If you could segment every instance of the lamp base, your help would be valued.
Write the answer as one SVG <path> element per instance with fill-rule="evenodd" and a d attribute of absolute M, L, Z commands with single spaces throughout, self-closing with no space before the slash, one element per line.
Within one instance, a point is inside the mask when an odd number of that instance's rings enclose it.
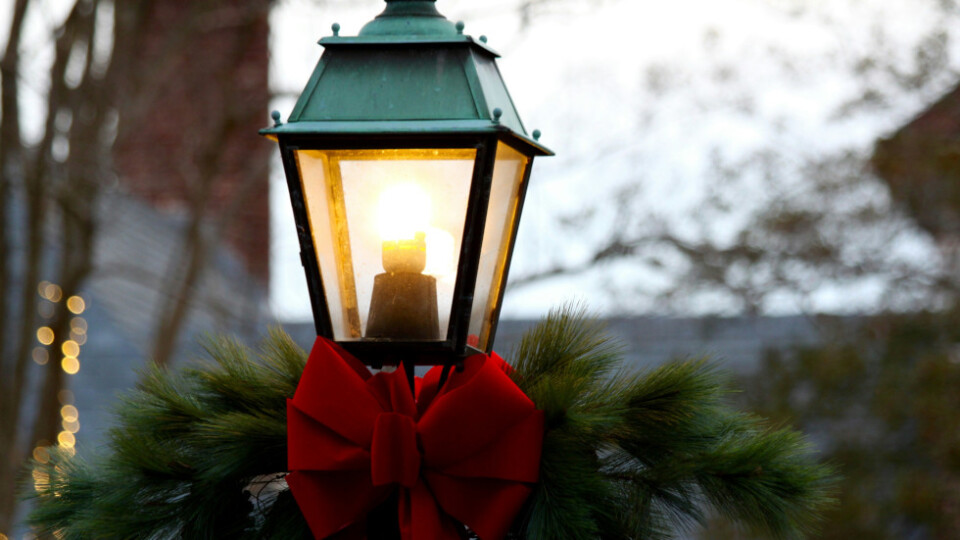
<path fill-rule="evenodd" d="M 437 300 L 436 279 L 432 276 L 416 273 L 399 272 L 397 273 L 382 273 L 375 276 L 369 313 L 367 321 L 365 338 L 387 338 L 413 340 L 440 340 Z"/>

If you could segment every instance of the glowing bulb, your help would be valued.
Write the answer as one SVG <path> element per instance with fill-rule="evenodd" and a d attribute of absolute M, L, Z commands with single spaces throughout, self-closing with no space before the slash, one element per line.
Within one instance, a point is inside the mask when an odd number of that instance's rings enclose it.
<path fill-rule="evenodd" d="M 65 356 L 70 357 L 78 357 L 80 350 L 79 344 L 72 340 L 67 340 L 61 345 L 61 350 Z"/>
<path fill-rule="evenodd" d="M 64 421 L 73 422 L 78 420 L 78 411 L 76 407 L 72 405 L 66 405 L 61 408 L 61 415 Z"/>
<path fill-rule="evenodd" d="M 416 238 L 416 234 L 426 232 L 430 221 L 431 203 L 429 195 L 418 185 L 410 183 L 392 185 L 381 192 L 378 211 L 380 233 L 382 241 L 412 240 Z"/>
<path fill-rule="evenodd" d="M 45 326 L 37 329 L 37 338 L 40 343 L 44 345 L 49 345 L 53 343 L 54 339 L 54 333 L 51 328 Z"/>
<path fill-rule="evenodd" d="M 80 364 L 77 358 L 71 357 L 64 357 L 61 362 L 61 366 L 63 371 L 70 375 L 74 375 L 78 372 L 80 368 Z"/>
<path fill-rule="evenodd" d="M 43 318 L 47 319 L 52 318 L 55 313 L 55 306 L 51 302 L 43 300 L 43 301 L 38 302 L 37 308 L 38 312 Z"/>
<path fill-rule="evenodd" d="M 34 486 L 35 491 L 40 492 L 45 490 L 49 485 L 49 474 L 45 473 L 41 471 L 36 470 L 33 472 Z"/>
<path fill-rule="evenodd" d="M 43 295 L 44 297 L 52 302 L 59 302 L 62 298 L 62 289 L 58 285 L 52 284 L 47 284 L 44 290 Z"/>
<path fill-rule="evenodd" d="M 454 259 L 455 241 L 453 236 L 445 230 L 434 227 L 429 227 L 426 232 L 426 266 L 423 273 L 437 277 L 450 277 L 454 272 Z"/>
<path fill-rule="evenodd" d="M 67 299 L 67 306 L 69 311 L 75 314 L 79 314 L 83 312 L 86 306 L 84 301 L 81 297 L 77 296 L 72 296 Z"/>
<path fill-rule="evenodd" d="M 49 356 L 48 352 L 45 348 L 39 347 L 35 347 L 32 352 L 32 358 L 35 363 L 39 365 L 45 365 L 49 360 Z"/>
<path fill-rule="evenodd" d="M 67 431 L 61 431 L 58 435 L 57 439 L 60 446 L 70 448 L 74 446 L 76 442 L 75 435 Z"/>
<path fill-rule="evenodd" d="M 79 431 L 80 427 L 79 422 L 75 420 L 71 421 L 63 420 L 62 423 L 63 430 L 70 433 L 75 434 Z"/>
<path fill-rule="evenodd" d="M 48 463 L 50 459 L 50 455 L 48 449 L 44 446 L 38 446 L 34 448 L 32 455 L 34 459 L 38 462 L 42 464 Z"/>
<path fill-rule="evenodd" d="M 78 334 L 86 334 L 88 327 L 87 322 L 81 317 L 75 317 L 70 320 L 71 331 L 72 331 Z"/>

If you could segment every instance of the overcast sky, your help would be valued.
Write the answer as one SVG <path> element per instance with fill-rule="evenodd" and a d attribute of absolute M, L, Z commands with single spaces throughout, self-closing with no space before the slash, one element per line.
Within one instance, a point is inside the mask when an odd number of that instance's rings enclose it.
<path fill-rule="evenodd" d="M 924 2 L 912 0 L 675 0 L 669 2 L 638 0 L 555 0 L 548 9 L 533 12 L 526 27 L 514 7 L 516 0 L 438 0 L 438 9 L 452 20 L 465 20 L 467 34 L 488 36 L 490 45 L 502 53 L 500 69 L 528 131 L 542 129 L 542 141 L 558 155 L 536 161 L 510 276 L 523 276 L 556 264 L 581 262 L 607 231 L 604 216 L 613 194 L 628 187 L 641 193 L 634 212 L 669 220 L 681 232 L 707 191 L 711 155 L 734 161 L 759 149 L 773 147 L 800 158 L 841 148 L 867 148 L 880 135 L 892 132 L 955 84 L 949 77 L 929 83 L 922 92 L 892 93 L 881 107 L 867 108 L 839 121 L 836 110 L 863 94 L 863 82 L 850 77 L 851 62 L 871 53 L 892 64 L 910 64 L 914 45 L 938 25 L 954 28 Z M 316 39 L 330 34 L 331 23 L 340 22 L 342 35 L 354 35 L 383 8 L 383 2 L 370 0 L 280 0 L 273 14 L 271 84 L 282 96 L 273 105 L 286 117 L 321 53 Z M 657 311 L 647 292 L 669 285 L 669 275 L 645 274 L 642 269 L 622 264 L 512 290 L 505 299 L 504 316 L 537 316 L 566 299 L 585 298 L 595 310 L 611 313 Z M 286 189 L 278 166 L 272 179 L 273 230 L 271 304 L 280 319 L 310 319 L 310 311 Z M 42 112 L 43 78 L 52 51 L 44 37 L 64 16 L 67 0 L 41 0 L 30 15 L 26 55 L 32 75 L 25 78 L 24 108 Z M 717 218 L 709 233 L 719 239 L 736 234 L 748 209 L 765 201 L 745 185 L 736 196 L 738 209 Z M 868 308 L 873 294 L 868 283 L 856 295 L 823 293 L 817 309 L 832 311 Z M 558 217 L 573 214 L 592 206 L 598 212 L 575 237 L 557 227 Z M 918 237 L 903 247 L 922 257 L 933 248 Z M 0 12 L 0 39 L 5 40 L 11 1 Z M 788 301 L 768 309 L 775 314 L 796 311 L 797 306 Z M 704 302 L 699 311 L 724 313 L 725 305 Z M 960 39 L 952 39 L 953 58 L 959 58 Z"/>
<path fill-rule="evenodd" d="M 636 186 L 644 194 L 637 210 L 676 220 L 681 231 L 684 217 L 698 210 L 712 151 L 730 160 L 771 145 L 805 156 L 847 147 L 862 148 L 902 125 L 956 82 L 940 80 L 921 93 L 894 94 L 887 105 L 836 120 L 838 108 L 862 95 L 862 82 L 852 79 L 849 67 L 855 58 L 875 52 L 889 62 L 909 64 L 914 44 L 938 23 L 937 14 L 912 1 L 676 0 L 669 2 L 626 0 L 557 2 L 557 7 L 534 15 L 525 28 L 511 1 L 438 0 L 437 6 L 449 19 L 466 21 L 466 34 L 489 36 L 489 43 L 503 54 L 499 65 L 527 129 L 541 128 L 544 142 L 558 154 L 536 162 L 510 275 L 519 276 L 548 267 L 555 262 L 577 262 L 590 253 L 591 232 L 572 241 L 555 227 L 557 218 L 596 203 L 602 214 L 612 193 L 625 186 Z M 381 2 L 329 2 L 321 7 L 307 0 L 287 0 L 274 14 L 273 84 L 278 88 L 299 93 L 321 52 L 315 41 L 336 21 L 342 25 L 341 35 L 353 35 L 381 9 Z M 613 265 L 577 276 L 551 280 L 511 291 L 505 299 L 504 317 L 536 317 L 566 299 L 585 298 L 595 310 L 611 312 L 648 312 L 656 309 L 635 284 L 648 278 L 653 291 L 663 276 L 643 276 L 636 267 Z M 274 176 L 274 306 L 281 318 L 310 318 L 286 190 L 279 175 Z M 860 303 L 825 289 L 817 309 L 839 311 L 869 307 L 874 291 L 867 282 L 856 294 Z M 741 224 L 736 211 L 717 220 L 712 235 L 733 235 Z M 796 311 L 798 306 L 788 301 L 769 309 L 776 314 Z M 932 247 L 919 238 L 908 244 L 920 256 Z M 744 187 L 742 209 L 762 202 Z M 275 106 L 286 116 L 293 100 L 280 98 Z M 603 219 L 595 219 L 596 239 L 605 234 Z M 724 304 L 706 305 L 704 312 L 724 312 Z M 622 286 L 624 294 L 610 294 Z"/>

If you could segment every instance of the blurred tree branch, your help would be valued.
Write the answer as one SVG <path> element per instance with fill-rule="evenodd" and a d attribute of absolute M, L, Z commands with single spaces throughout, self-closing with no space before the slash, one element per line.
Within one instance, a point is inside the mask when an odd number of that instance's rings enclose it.
<path fill-rule="evenodd" d="M 22 465 L 34 447 L 54 443 L 61 428 L 60 397 L 68 378 L 60 363 L 60 348 L 69 338 L 71 317 L 64 300 L 78 293 L 94 268 L 93 252 L 101 217 L 98 202 L 113 177 L 114 141 L 133 134 L 156 102 L 164 80 L 177 77 L 177 71 L 196 46 L 196 36 L 226 28 L 239 29 L 232 59 L 225 63 L 233 68 L 241 64 L 244 43 L 256 25 L 264 25 L 272 2 L 194 3 L 189 23 L 166 34 L 160 61 L 146 66 L 140 57 L 152 8 L 163 3 L 150 0 L 139 2 L 111 2 L 104 0 L 75 0 L 63 22 L 50 34 L 55 56 L 49 70 L 49 87 L 43 90 L 46 110 L 38 142 L 26 143 L 23 137 L 21 88 L 37 84 L 37 78 L 24 76 L 21 54 L 28 13 L 39 8 L 33 1 L 17 0 L 0 68 L 0 113 L 0 252 L 0 351 L 0 533 L 11 534 Z M 191 305 L 190 300 L 215 246 L 219 244 L 255 186 L 266 185 L 268 159 L 253 160 L 257 167 L 226 163 L 222 145 L 245 120 L 266 118 L 265 105 L 238 90 L 232 70 L 202 82 L 222 88 L 222 109 L 215 111 L 208 131 L 184 134 L 195 142 L 195 152 L 175 157 L 191 194 L 182 249 L 162 284 L 167 300 L 157 315 L 154 343 L 157 363 L 168 362 Z M 209 202 L 220 187 L 214 180 L 228 165 L 244 171 L 243 179 L 218 208 Z M 43 277 L 57 283 L 59 298 L 52 313 L 38 314 L 37 285 Z M 54 341 L 44 348 L 49 360 L 37 367 L 30 358 L 38 347 L 36 329 L 43 324 L 53 331 Z M 26 388 L 33 372 L 38 376 L 38 393 Z M 97 50 L 98 41 L 113 44 L 107 51 Z M 97 21 L 112 16 L 112 25 Z"/>
<path fill-rule="evenodd" d="M 782 118 L 760 116 L 756 106 L 765 87 L 739 80 L 743 65 L 725 63 L 721 56 L 713 55 L 704 71 L 714 79 L 693 81 L 698 73 L 684 73 L 682 65 L 649 65 L 641 105 L 632 111 L 638 118 L 637 138 L 584 155 L 591 168 L 622 152 L 643 156 L 645 132 L 664 110 L 672 110 L 670 124 L 696 126 L 696 121 L 676 117 L 677 100 L 687 99 L 697 116 L 722 110 L 771 135 L 740 155 L 718 146 L 701 174 L 705 188 L 696 195 L 700 203 L 670 215 L 680 205 L 652 199 L 643 188 L 647 178 L 605 178 L 616 187 L 584 209 L 553 217 L 566 242 L 577 245 L 574 256 L 552 255 L 553 260 L 511 276 L 510 288 L 517 289 L 559 278 L 590 275 L 617 284 L 608 299 L 614 311 L 655 310 L 660 313 L 764 313 L 787 310 L 819 310 L 824 296 L 855 288 L 871 290 L 876 299 L 870 306 L 847 304 L 843 309 L 910 310 L 947 307 L 960 293 L 957 243 L 929 237 L 869 165 L 871 150 L 860 143 L 842 143 L 824 150 L 806 148 L 783 135 Z M 873 118 L 904 102 L 930 103 L 944 87 L 960 79 L 956 56 L 949 47 L 959 16 L 953 3 L 931 0 L 923 5 L 942 15 L 921 32 L 912 49 L 898 49 L 887 26 L 876 24 L 868 47 L 837 47 L 824 53 L 852 84 L 854 100 L 840 100 L 827 121 L 837 131 L 849 130 L 868 115 Z M 813 19 L 842 44 L 849 27 L 801 1 L 772 2 L 771 8 L 789 11 L 791 17 Z M 767 56 L 785 76 L 799 74 L 798 60 L 772 41 Z M 718 30 L 710 29 L 703 42 L 708 51 L 724 39 Z M 642 156 L 630 175 L 643 174 Z M 583 162 L 565 166 L 588 168 Z"/>

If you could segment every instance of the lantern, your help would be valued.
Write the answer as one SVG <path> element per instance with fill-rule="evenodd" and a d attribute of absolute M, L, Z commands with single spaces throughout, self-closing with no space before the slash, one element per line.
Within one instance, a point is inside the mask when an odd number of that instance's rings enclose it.
<path fill-rule="evenodd" d="M 481 40 L 463 34 L 463 23 L 453 24 L 437 12 L 433 0 L 387 0 L 386 10 L 353 37 L 339 36 L 339 25 L 333 25 L 334 35 L 319 40 L 325 51 L 286 123 L 274 112 L 275 125 L 260 132 L 279 143 L 295 217 L 317 333 L 334 340 L 368 364 L 448 364 L 473 351 L 488 352 L 493 342 L 513 247 L 534 156 L 551 152 L 527 135 L 494 62 L 498 55 Z"/>

